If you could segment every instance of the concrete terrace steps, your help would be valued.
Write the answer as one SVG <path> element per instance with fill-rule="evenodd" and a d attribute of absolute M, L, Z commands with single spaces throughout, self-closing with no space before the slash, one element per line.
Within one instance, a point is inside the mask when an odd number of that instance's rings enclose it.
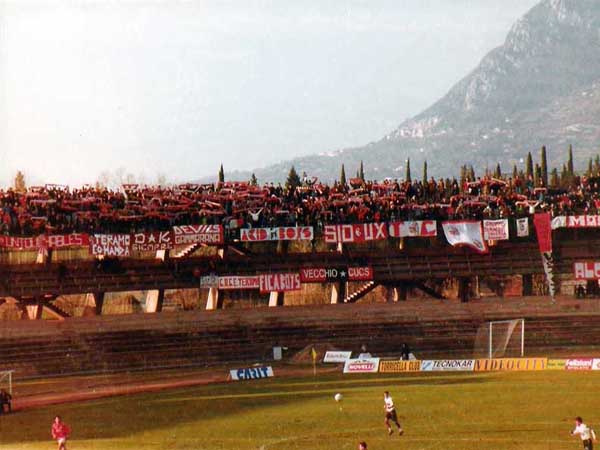
<path fill-rule="evenodd" d="M 3 322 L 0 335 L 0 368 L 15 368 L 19 377 L 57 375 L 69 373 L 112 372 L 158 368 L 203 366 L 261 360 L 270 354 L 272 345 L 288 346 L 290 355 L 313 343 L 329 343 L 343 349 L 359 350 L 364 343 L 369 351 L 383 355 L 397 354 L 404 341 L 423 355 L 467 356 L 471 354 L 479 325 L 486 319 L 526 317 L 526 346 L 539 349 L 566 346 L 590 346 L 600 342 L 600 315 L 597 302 L 562 301 L 557 305 L 534 299 L 529 303 L 520 299 L 497 304 L 483 301 L 465 305 L 434 301 L 417 303 L 351 305 L 228 310 L 213 312 L 183 312 L 68 319 L 64 321 Z"/>

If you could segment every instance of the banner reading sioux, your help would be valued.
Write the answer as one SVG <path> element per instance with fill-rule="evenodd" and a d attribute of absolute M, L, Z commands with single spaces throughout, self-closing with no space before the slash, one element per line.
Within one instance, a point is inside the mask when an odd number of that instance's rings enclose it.
<path fill-rule="evenodd" d="M 324 232 L 325 242 L 330 243 L 351 243 L 355 242 L 359 243 L 368 241 L 381 240 L 386 239 L 388 235 L 387 223 L 365 223 L 363 224 L 331 225 L 326 225 L 324 228 Z"/>
<path fill-rule="evenodd" d="M 484 239 L 490 241 L 509 240 L 509 225 L 507 219 L 503 219 L 499 220 L 483 220 L 483 227 Z"/>
<path fill-rule="evenodd" d="M 278 273 L 276 274 L 263 274 L 259 275 L 259 285 L 261 293 L 274 292 L 284 292 L 297 290 L 301 289 L 300 275 L 297 273 Z"/>
<path fill-rule="evenodd" d="M 303 227 L 286 227 L 264 228 L 242 229 L 240 231 L 240 240 L 252 242 L 269 241 L 298 240 L 312 240 L 314 237 L 313 227 L 309 226 Z"/>
<path fill-rule="evenodd" d="M 89 236 L 86 234 L 73 233 L 75 234 L 61 235 L 41 235 L 34 237 L 24 237 L 0 236 L 0 247 L 21 250 L 32 250 L 54 248 L 60 248 L 74 246 L 89 246 Z"/>
<path fill-rule="evenodd" d="M 480 253 L 487 253 L 488 249 L 483 237 L 481 222 L 477 221 L 455 221 L 451 222 L 443 222 L 442 225 L 446 239 L 451 246 L 459 246 L 463 245 L 471 248 Z"/>
<path fill-rule="evenodd" d="M 126 257 L 130 256 L 131 239 L 131 235 L 125 234 L 96 234 L 90 238 L 90 254 L 97 256 L 103 255 L 106 256 L 119 256 Z"/>
<path fill-rule="evenodd" d="M 137 233 L 133 235 L 132 250 L 137 251 L 148 251 L 169 250 L 174 248 L 174 237 L 172 232 L 168 231 L 164 232 Z"/>
<path fill-rule="evenodd" d="M 197 244 L 220 245 L 224 243 L 224 231 L 222 225 L 182 225 L 173 227 L 175 242 L 176 245 L 185 244 Z"/>
<path fill-rule="evenodd" d="M 413 221 L 395 222 L 389 223 L 389 235 L 392 237 L 433 237 L 437 236 L 437 222 L 433 220 L 429 220 L 425 221 Z"/>
<path fill-rule="evenodd" d="M 373 280 L 373 269 L 370 267 L 351 267 L 349 268 L 302 268 L 300 271 L 300 278 L 302 283 L 316 283 L 330 281 L 369 281 Z"/>

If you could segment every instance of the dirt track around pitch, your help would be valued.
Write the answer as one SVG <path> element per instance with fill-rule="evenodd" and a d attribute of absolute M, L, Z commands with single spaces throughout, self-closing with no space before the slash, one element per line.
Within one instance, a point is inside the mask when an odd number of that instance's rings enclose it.
<path fill-rule="evenodd" d="M 188 370 L 179 373 L 171 371 L 129 374 L 118 374 L 68 377 L 64 378 L 30 380 L 19 383 L 17 379 L 12 403 L 14 412 L 35 408 L 111 397 L 153 392 L 227 382 L 228 368 L 219 367 L 214 369 Z M 312 375 L 312 367 L 275 366 L 274 370 L 277 377 L 282 378 L 303 377 Z M 317 370 L 320 375 L 339 371 L 337 367 L 322 367 Z"/>

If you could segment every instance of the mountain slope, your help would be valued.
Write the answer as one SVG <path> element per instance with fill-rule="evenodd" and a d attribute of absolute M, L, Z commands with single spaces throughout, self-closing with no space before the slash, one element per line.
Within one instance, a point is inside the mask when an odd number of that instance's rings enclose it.
<path fill-rule="evenodd" d="M 577 161 L 583 166 L 585 158 L 600 151 L 600 39 L 600 0 L 543 0 L 512 26 L 504 44 L 488 53 L 477 68 L 454 86 L 445 96 L 422 113 L 407 121 L 382 139 L 366 146 L 299 158 L 255 171 L 260 180 L 283 180 L 292 163 L 297 169 L 329 181 L 337 177 L 341 164 L 346 163 L 347 173 L 353 174 L 360 161 L 364 160 L 368 178 L 402 177 L 406 158 L 411 158 L 413 174 L 426 158 L 431 174 L 446 176 L 456 175 L 461 164 L 471 163 L 480 171 L 486 167 L 493 168 L 499 161 L 507 171 L 529 151 L 536 151 L 544 144 L 549 148 L 550 165 L 557 165 L 564 159 L 566 146 L 573 144 Z"/>

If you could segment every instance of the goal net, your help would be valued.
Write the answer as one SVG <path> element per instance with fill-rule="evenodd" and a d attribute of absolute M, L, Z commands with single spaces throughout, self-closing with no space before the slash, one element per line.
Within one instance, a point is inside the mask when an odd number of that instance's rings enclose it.
<path fill-rule="evenodd" d="M 0 389 L 4 389 L 5 390 L 10 394 L 12 395 L 12 391 L 13 371 L 0 371 Z"/>
<path fill-rule="evenodd" d="M 515 319 L 513 320 L 492 321 L 481 324 L 478 329 L 474 347 L 474 357 L 481 358 L 524 357 L 524 337 L 525 319 Z"/>

